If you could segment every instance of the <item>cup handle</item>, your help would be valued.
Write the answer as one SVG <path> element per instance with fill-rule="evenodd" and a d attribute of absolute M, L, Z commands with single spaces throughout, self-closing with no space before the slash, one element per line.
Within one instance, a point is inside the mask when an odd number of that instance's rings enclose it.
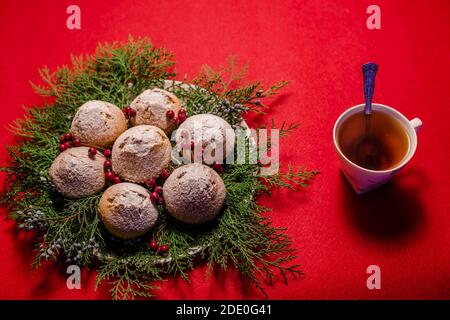
<path fill-rule="evenodd" d="M 415 118 L 411 120 L 410 119 L 410 123 L 412 127 L 413 127 L 416 132 L 417 133 L 420 129 L 422 126 L 422 122 L 419 118 Z"/>

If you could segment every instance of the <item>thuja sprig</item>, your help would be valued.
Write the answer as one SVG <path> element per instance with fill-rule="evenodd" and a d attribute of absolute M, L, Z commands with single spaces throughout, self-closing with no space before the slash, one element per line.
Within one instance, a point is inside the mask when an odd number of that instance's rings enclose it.
<path fill-rule="evenodd" d="M 140 252 L 126 256 L 118 256 L 105 258 L 101 258 L 102 265 L 99 267 L 95 287 L 98 288 L 104 280 L 108 281 L 111 287 L 110 289 L 111 297 L 116 300 L 121 299 L 127 300 L 139 297 L 153 297 L 157 287 L 151 284 L 151 281 L 162 280 L 161 273 L 161 269 L 155 263 L 155 257 L 150 255 L 146 252 Z"/>
<path fill-rule="evenodd" d="M 231 55 L 226 66 L 222 67 L 217 71 L 206 65 L 203 65 L 199 73 L 191 82 L 195 87 L 188 88 L 181 86 L 175 86 L 174 92 L 182 98 L 190 95 L 188 102 L 188 114 L 194 111 L 211 112 L 214 107 L 226 102 L 224 106 L 228 108 L 227 112 L 235 113 L 236 115 L 240 115 L 250 112 L 254 112 L 264 114 L 267 107 L 262 101 L 263 98 L 271 97 L 278 93 L 278 91 L 290 82 L 284 80 L 279 81 L 269 86 L 265 86 L 259 81 L 251 83 L 245 80 L 248 68 L 248 65 L 239 65 L 236 58 Z M 198 110 L 201 105 L 204 109 Z M 233 124 L 239 122 L 232 120 Z"/>
<path fill-rule="evenodd" d="M 107 101 L 123 107 L 128 104 L 130 100 L 149 87 L 161 87 L 165 79 L 172 79 L 175 75 L 173 68 L 173 55 L 164 48 L 156 47 L 146 38 L 135 40 L 131 37 L 127 43 L 116 42 L 109 44 L 99 44 L 94 55 L 72 56 L 71 66 L 63 66 L 52 72 L 45 67 L 39 71 L 44 84 L 33 84 L 34 91 L 43 96 L 57 98 L 57 104 L 63 106 L 65 110 L 73 113 L 82 103 L 94 99 Z"/>
<path fill-rule="evenodd" d="M 296 189 L 296 186 L 304 187 L 308 187 L 309 184 L 319 172 L 315 170 L 309 170 L 302 168 L 298 168 L 296 169 L 289 163 L 287 172 L 279 172 L 273 175 L 263 176 L 262 174 L 259 178 L 272 187 L 285 187 L 294 190 Z"/>

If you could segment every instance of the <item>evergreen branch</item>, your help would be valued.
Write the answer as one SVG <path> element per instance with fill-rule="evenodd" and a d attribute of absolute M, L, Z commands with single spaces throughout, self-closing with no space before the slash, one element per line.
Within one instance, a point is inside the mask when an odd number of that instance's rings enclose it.
<path fill-rule="evenodd" d="M 279 172 L 273 175 L 267 176 L 259 176 L 265 183 L 271 187 L 285 187 L 294 190 L 296 189 L 295 186 L 308 187 L 309 183 L 320 172 L 313 170 L 308 170 L 301 168 L 296 169 L 289 163 L 287 172 L 283 173 Z"/>

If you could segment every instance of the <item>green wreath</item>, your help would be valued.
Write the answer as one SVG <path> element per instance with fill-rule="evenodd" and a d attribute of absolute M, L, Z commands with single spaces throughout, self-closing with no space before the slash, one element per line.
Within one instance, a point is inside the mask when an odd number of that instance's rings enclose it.
<path fill-rule="evenodd" d="M 132 299 L 139 296 L 148 297 L 156 294 L 153 282 L 171 276 L 180 276 L 187 280 L 189 270 L 193 269 L 198 257 L 212 269 L 218 267 L 224 269 L 231 265 L 235 268 L 265 295 L 264 285 L 271 283 L 273 277 L 279 275 L 287 282 L 288 275 L 301 276 L 290 240 L 282 228 L 273 227 L 268 214 L 269 208 L 257 204 L 258 195 L 278 186 L 294 189 L 298 186 L 305 187 L 318 172 L 290 167 L 285 172 L 269 176 L 259 176 L 260 164 L 227 164 L 221 174 L 226 187 L 226 199 L 220 216 L 211 223 L 197 226 L 178 223 L 169 217 L 163 205 L 159 207 L 159 218 L 155 227 L 144 237 L 131 241 L 116 239 L 105 230 L 96 212 L 101 193 L 79 199 L 68 199 L 56 191 L 48 176 L 49 169 L 58 152 L 59 136 L 69 131 L 72 118 L 80 105 L 89 100 L 104 100 L 123 108 L 145 89 L 164 86 L 165 81 L 176 79 L 173 55 L 165 49 L 153 46 L 147 38 L 135 40 L 131 38 L 125 43 L 99 44 L 94 55 L 72 57 L 71 66 L 63 66 L 52 72 L 46 67 L 39 71 L 44 84 L 32 86 L 36 92 L 45 98 L 43 105 L 27 108 L 25 117 L 17 120 L 12 126 L 13 132 L 22 138 L 18 144 L 8 147 L 10 161 L 0 169 L 6 174 L 7 188 L 1 193 L 1 201 L 17 224 L 19 229 L 36 232 L 36 256 L 33 263 L 37 268 L 43 260 L 53 259 L 62 263 L 98 267 L 97 286 L 105 280 L 111 284 L 112 299 Z M 217 72 L 205 65 L 193 80 L 182 79 L 182 82 L 196 85 L 188 88 L 175 81 L 168 89 L 184 102 L 188 116 L 200 113 L 210 113 L 220 116 L 233 125 L 241 124 L 243 114 L 250 112 L 264 113 L 266 107 L 262 100 L 275 94 L 288 83 L 283 80 L 265 88 L 260 82 L 250 83 L 245 82 L 246 67 L 238 67 L 232 58 L 228 65 Z M 148 248 L 150 239 L 168 245 L 168 251 L 163 253 Z M 288 135 L 296 126 L 283 123 L 280 129 L 280 136 Z"/>

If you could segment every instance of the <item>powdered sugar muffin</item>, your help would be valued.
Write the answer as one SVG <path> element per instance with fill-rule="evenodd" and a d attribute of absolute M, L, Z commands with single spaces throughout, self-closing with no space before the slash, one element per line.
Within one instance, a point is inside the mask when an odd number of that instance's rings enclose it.
<path fill-rule="evenodd" d="M 163 185 L 163 191 L 164 201 L 167 209 L 173 217 L 182 222 L 196 224 L 203 223 L 212 220 L 218 215 L 226 197 L 226 191 L 224 183 L 219 175 L 211 168 L 202 164 L 194 163 L 176 168 Z"/>
<path fill-rule="evenodd" d="M 115 173 L 123 179 L 132 182 L 141 183 L 150 178 L 158 176 L 165 167 L 167 167 L 171 159 L 172 148 L 169 140 L 163 131 L 155 126 L 145 125 L 140 125 L 129 129 L 119 136 L 113 145 L 112 154 L 112 167 Z"/>
<path fill-rule="evenodd" d="M 115 236 L 124 239 L 132 239 L 143 235 L 151 229 L 155 224 L 158 218 L 158 211 L 156 207 L 151 201 L 149 197 L 149 192 L 141 186 L 131 183 L 120 183 L 111 186 L 104 192 L 99 202 L 98 211 L 106 229 Z"/>
<path fill-rule="evenodd" d="M 80 108 L 79 108 L 73 119 L 70 131 L 75 136 L 80 139 L 82 145 L 91 146 L 102 148 L 112 145 L 116 138 L 127 129 L 127 124 L 126 119 L 122 111 L 116 106 L 107 102 L 96 100 L 85 102 Z"/>
<path fill-rule="evenodd" d="M 205 149 L 204 162 L 211 164 L 214 162 L 225 162 L 226 156 L 234 151 L 235 137 L 234 129 L 222 118 L 211 114 L 198 114 L 188 118 L 178 127 L 175 138 L 178 147 L 182 146 L 186 139 L 186 137 L 192 141 L 194 141 L 196 146 L 195 153 L 202 147 Z M 211 158 L 210 162 L 207 158 Z"/>
<path fill-rule="evenodd" d="M 52 163 L 49 173 L 50 178 L 60 193 L 69 198 L 79 198 L 94 194 L 102 190 L 105 186 L 105 180 L 103 164 L 106 159 L 102 154 L 98 153 L 92 157 L 88 154 L 89 147 L 77 147 L 71 148 L 59 154 Z"/>
<path fill-rule="evenodd" d="M 181 108 L 181 102 L 176 96 L 169 92 L 161 89 L 156 88 L 146 90 L 139 95 L 129 106 L 136 111 L 136 115 L 131 120 L 133 126 L 143 124 L 156 126 L 163 130 L 167 134 L 171 132 L 175 127 L 172 119 L 167 118 L 167 112 L 172 110 L 176 116 Z"/>

